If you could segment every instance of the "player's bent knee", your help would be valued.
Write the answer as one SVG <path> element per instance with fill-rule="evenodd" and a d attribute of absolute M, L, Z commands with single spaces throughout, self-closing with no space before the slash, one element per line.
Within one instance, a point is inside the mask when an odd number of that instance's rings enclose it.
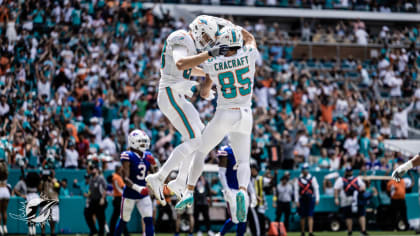
<path fill-rule="evenodd" d="M 122 221 L 127 222 L 129 222 L 131 218 L 131 212 L 123 212 L 122 215 Z"/>
<path fill-rule="evenodd" d="M 190 154 L 197 150 L 200 147 L 201 143 L 201 136 L 200 136 L 193 139 L 191 139 L 185 142 L 185 150 L 182 150 L 186 153 Z"/>

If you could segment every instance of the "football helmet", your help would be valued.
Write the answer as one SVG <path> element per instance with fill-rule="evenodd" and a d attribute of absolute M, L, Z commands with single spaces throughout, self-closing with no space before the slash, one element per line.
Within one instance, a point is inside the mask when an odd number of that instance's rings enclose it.
<path fill-rule="evenodd" d="M 230 47 L 242 47 L 243 45 L 243 38 L 241 30 L 241 28 L 237 27 L 224 27 L 220 32 L 220 33 L 217 39 L 217 45 L 226 45 Z"/>
<path fill-rule="evenodd" d="M 133 149 L 139 151 L 143 152 L 147 150 L 149 148 L 150 144 L 150 140 L 148 136 L 144 131 L 137 129 L 131 132 L 128 137 L 128 146 Z"/>
<path fill-rule="evenodd" d="M 193 21 L 189 26 L 190 30 L 191 30 L 195 45 L 197 50 L 202 51 L 203 51 L 210 48 L 214 46 L 216 41 L 216 36 L 218 33 L 218 26 L 214 19 L 212 17 L 204 15 L 199 15 L 201 16 L 196 17 Z"/>

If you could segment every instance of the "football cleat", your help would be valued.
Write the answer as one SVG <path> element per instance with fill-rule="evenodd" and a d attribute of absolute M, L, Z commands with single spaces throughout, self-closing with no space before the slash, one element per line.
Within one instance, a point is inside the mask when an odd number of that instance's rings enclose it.
<path fill-rule="evenodd" d="M 182 185 L 177 182 L 176 179 L 171 181 L 167 184 L 167 186 L 171 192 L 173 192 L 176 196 L 178 200 L 181 200 L 183 195 L 183 191 L 185 190 L 185 186 Z"/>
<path fill-rule="evenodd" d="M 245 222 L 246 220 L 247 215 L 246 214 L 246 204 L 245 195 L 243 190 L 241 190 L 237 193 L 236 197 L 236 201 L 237 207 L 236 212 L 238 221 L 241 222 Z"/>
<path fill-rule="evenodd" d="M 175 205 L 175 209 L 181 209 L 181 210 L 185 208 L 186 207 L 191 207 L 194 201 L 193 193 L 192 192 L 187 190 L 186 193 L 183 194 L 183 196 L 179 202 Z"/>
<path fill-rule="evenodd" d="M 147 176 L 145 180 L 146 180 L 148 188 L 151 190 L 152 190 L 153 194 L 158 201 L 159 201 L 162 206 L 165 206 L 166 204 L 166 203 L 163 191 L 164 186 L 160 176 L 156 173 L 157 174 L 152 174 Z"/>

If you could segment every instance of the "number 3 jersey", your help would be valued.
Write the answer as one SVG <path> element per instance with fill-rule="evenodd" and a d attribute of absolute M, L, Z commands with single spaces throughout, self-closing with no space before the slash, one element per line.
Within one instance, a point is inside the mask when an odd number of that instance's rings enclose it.
<path fill-rule="evenodd" d="M 135 184 L 142 186 L 146 186 L 146 182 L 145 179 L 152 166 L 156 165 L 154 158 L 150 152 L 145 151 L 142 157 L 136 153 L 131 151 L 124 151 L 120 157 L 121 163 L 126 161 L 130 162 L 130 172 L 129 179 Z M 123 197 L 131 199 L 141 199 L 147 195 L 142 195 L 136 191 L 126 186 L 123 192 Z"/>
<path fill-rule="evenodd" d="M 183 79 L 189 79 L 191 74 L 191 69 L 183 70 L 178 70 L 173 55 L 173 51 L 175 47 L 183 47 L 187 52 L 186 56 L 196 55 L 197 51 L 194 42 L 192 38 L 188 32 L 184 30 L 177 30 L 169 35 L 164 44 L 161 55 L 161 77 L 159 87 L 161 89 L 175 84 Z"/>
<path fill-rule="evenodd" d="M 246 46 L 241 47 L 235 55 L 229 57 L 221 56 L 207 60 L 203 65 L 203 71 L 208 74 L 215 84 L 216 83 L 218 97 L 217 100 L 217 107 L 220 108 L 246 107 L 250 107 L 251 103 L 253 88 L 255 69 L 255 63 L 259 55 L 257 48 Z"/>

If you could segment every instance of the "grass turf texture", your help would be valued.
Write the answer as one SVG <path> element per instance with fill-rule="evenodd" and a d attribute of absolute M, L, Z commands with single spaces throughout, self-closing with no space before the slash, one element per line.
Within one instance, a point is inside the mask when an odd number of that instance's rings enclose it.
<path fill-rule="evenodd" d="M 414 231 L 403 231 L 405 232 L 397 231 L 369 231 L 368 233 L 371 235 L 391 236 L 410 235 L 416 235 Z M 341 231 L 343 232 L 328 232 L 325 231 L 321 232 L 314 232 L 315 236 L 347 236 L 347 232 Z M 57 234 L 57 236 L 87 236 L 87 234 Z M 300 236 L 300 232 L 288 232 L 287 235 L 290 236 Z M 159 234 L 155 234 L 155 236 L 174 236 L 174 234 L 164 233 L 157 233 Z M 353 234 L 355 236 L 359 236 L 361 232 L 357 231 L 354 231 Z M 130 236 L 141 236 L 143 235 L 137 233 L 135 234 L 131 233 Z M 235 236 L 237 235 L 233 233 L 229 233 L 224 236 Z M 186 236 L 189 234 L 183 233 L 181 233 L 180 236 Z M 207 234 L 203 232 L 203 236 L 207 236 Z M 8 234 L 8 236 L 15 236 L 12 234 Z M 245 236 L 250 236 L 250 234 L 245 234 Z M 22 236 L 22 234 L 18 235 Z M 305 234 L 308 235 L 308 233 Z"/>

